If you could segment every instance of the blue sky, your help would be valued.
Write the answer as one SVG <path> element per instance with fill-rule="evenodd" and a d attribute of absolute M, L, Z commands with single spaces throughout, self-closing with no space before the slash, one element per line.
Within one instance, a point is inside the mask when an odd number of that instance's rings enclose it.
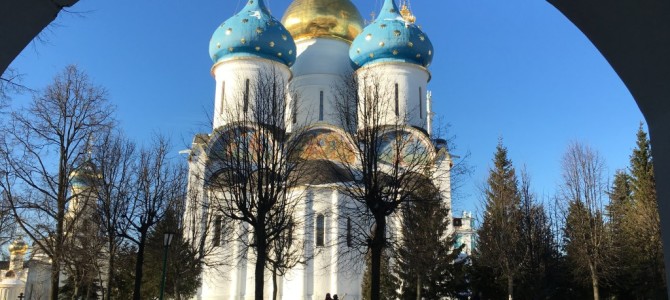
<path fill-rule="evenodd" d="M 600 151 L 608 164 L 610 176 L 616 170 L 627 166 L 639 123 L 643 118 L 627 89 L 595 47 L 564 17 L 546 1 L 510 0 L 412 0 L 411 5 L 420 25 L 434 43 L 435 55 L 431 70 L 433 76 L 429 88 L 433 93 L 433 107 L 437 115 L 450 124 L 458 146 L 455 156 L 470 152 L 469 163 L 474 171 L 454 203 L 456 213 L 463 209 L 475 210 L 480 199 L 478 187 L 485 181 L 498 138 L 502 138 L 517 169 L 525 165 L 532 178 L 533 188 L 540 197 L 552 196 L 560 179 L 560 158 L 570 141 L 581 141 Z M 194 133 L 208 131 L 214 96 L 214 81 L 210 74 L 212 62 L 208 56 L 208 43 L 214 29 L 244 5 L 245 0 L 153 1 L 82 1 L 69 10 L 77 13 L 61 13 L 55 26 L 50 27 L 43 37 L 47 41 L 30 44 L 11 66 L 25 75 L 23 83 L 32 88 L 44 87 L 66 64 L 77 64 L 88 73 L 95 82 L 107 88 L 122 126 L 129 136 L 141 142 L 158 133 L 168 134 L 175 144 L 175 152 L 188 146 Z M 352 0 L 367 20 L 371 12 L 379 10 L 381 0 Z M 291 0 L 265 0 L 274 15 L 280 18 Z M 30 95 L 14 96 L 14 105 L 26 104 Z"/>

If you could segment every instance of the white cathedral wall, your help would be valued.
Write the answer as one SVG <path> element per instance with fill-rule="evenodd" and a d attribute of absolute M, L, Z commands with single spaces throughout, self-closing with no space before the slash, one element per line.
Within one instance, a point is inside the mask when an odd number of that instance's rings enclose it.
<path fill-rule="evenodd" d="M 336 186 L 325 185 L 294 189 L 294 195 L 305 199 L 297 206 L 298 218 L 303 219 L 303 226 L 295 231 L 296 237 L 302 237 L 305 241 L 305 256 L 314 258 L 305 265 L 296 267 L 280 280 L 279 289 L 280 299 L 306 299 L 313 300 L 325 298 L 325 293 L 338 294 L 341 299 L 358 300 L 361 296 L 361 285 L 364 259 L 346 251 L 346 231 L 346 212 L 340 209 L 352 201 L 337 191 Z M 252 299 L 254 288 L 254 259 L 252 251 L 248 251 L 241 242 L 231 242 L 218 248 L 217 253 L 207 258 L 212 263 L 226 259 L 230 265 L 225 267 L 205 267 L 203 271 L 202 285 L 196 299 L 209 300 L 231 300 Z M 210 196 L 205 192 L 203 179 L 206 175 L 203 152 L 194 151 L 190 161 L 189 192 L 196 192 L 202 201 L 209 203 Z M 325 244 L 322 248 L 315 245 L 315 220 L 318 213 L 325 214 Z M 196 203 L 190 205 L 186 215 L 199 217 L 204 221 L 208 212 Z M 272 292 L 271 278 L 268 271 L 265 286 L 266 299 L 270 299 Z M 241 231 L 240 224 L 234 230 Z M 194 232 L 202 232 L 202 227 Z M 198 225 L 204 227 L 203 222 Z M 211 241 L 211 236 L 207 238 Z"/>
<path fill-rule="evenodd" d="M 336 112 L 336 106 L 338 91 L 342 88 L 344 76 L 349 76 L 353 71 L 348 53 L 350 44 L 342 40 L 326 38 L 315 38 L 296 41 L 297 51 L 297 62 L 292 66 L 293 78 L 290 84 L 290 89 L 292 93 L 292 108 L 296 110 L 290 114 L 293 120 L 289 123 L 289 132 L 295 127 L 308 126 L 315 123 L 326 123 L 334 125 L 339 125 L 339 118 Z"/>
<path fill-rule="evenodd" d="M 383 109 L 382 124 L 391 125 L 402 124 L 427 129 L 428 119 L 430 112 L 428 108 L 427 85 L 431 75 L 427 69 L 413 64 L 405 63 L 377 63 L 359 69 L 356 73 L 359 84 L 359 99 L 365 99 L 367 93 L 377 94 L 381 99 L 376 100 Z M 395 85 L 398 84 L 398 99 L 397 106 L 398 116 L 396 112 Z M 359 116 L 359 128 L 364 125 Z M 378 93 L 369 92 L 378 89 Z"/>
<path fill-rule="evenodd" d="M 435 174 L 433 182 L 439 190 L 443 200 L 447 206 L 449 210 L 449 220 L 452 220 L 453 211 L 451 187 L 451 170 L 453 161 L 449 153 L 444 153 L 445 157 L 435 165 L 433 172 Z M 451 234 L 455 231 L 453 225 L 450 221 L 448 228 L 446 232 L 447 235 Z"/>
<path fill-rule="evenodd" d="M 326 293 L 345 295 L 350 299 L 360 299 L 360 282 L 362 275 L 343 268 L 351 263 L 344 263 L 340 258 L 339 247 L 346 247 L 345 243 L 340 243 L 339 238 L 343 234 L 339 231 L 346 226 L 338 212 L 338 208 L 346 201 L 333 187 L 312 187 L 305 190 L 296 190 L 294 193 L 303 197 L 304 201 L 298 206 L 299 216 L 304 221 L 304 225 L 295 232 L 297 238 L 303 236 L 306 256 L 314 258 L 304 266 L 298 266 L 280 279 L 279 290 L 279 299 L 307 299 L 311 300 L 325 298 Z M 199 299 L 207 300 L 222 299 L 253 299 L 254 283 L 254 256 L 253 251 L 248 250 L 239 242 L 233 242 L 229 245 L 223 245 L 222 250 L 227 252 L 207 258 L 211 260 L 224 259 L 228 255 L 233 256 L 237 265 L 221 268 L 205 267 Z M 315 220 L 317 214 L 323 214 L 325 218 L 325 245 L 316 247 L 314 233 L 316 225 Z M 272 292 L 270 272 L 266 272 L 265 298 L 270 299 Z M 236 231 L 242 229 L 238 225 Z"/>
<path fill-rule="evenodd" d="M 289 123 L 289 131 L 293 131 L 294 127 L 298 128 L 314 124 L 321 123 L 329 124 L 339 126 L 341 122 L 336 109 L 338 100 L 337 89 L 338 82 L 341 82 L 341 76 L 329 74 L 317 74 L 313 75 L 306 75 L 293 79 L 290 85 L 293 92 L 291 96 L 291 109 L 297 110 L 291 113 L 291 120 Z"/>
<path fill-rule="evenodd" d="M 215 129 L 227 124 L 238 121 L 243 114 L 244 103 L 244 99 L 247 88 L 246 80 L 249 80 L 248 104 L 252 106 L 256 99 L 255 89 L 258 85 L 259 80 L 271 78 L 267 76 L 276 76 L 280 77 L 280 81 L 287 85 L 291 77 L 291 72 L 288 67 L 280 63 L 266 59 L 256 58 L 241 58 L 221 62 L 213 66 L 212 73 L 215 79 L 215 92 L 213 129 Z"/>
<path fill-rule="evenodd" d="M 351 61 L 349 57 L 349 53 L 350 43 L 337 39 L 321 37 L 317 38 L 303 39 L 296 41 L 296 46 L 297 54 L 295 63 L 291 68 L 295 78 L 305 75 L 314 74 L 325 74 L 344 75 L 352 73 Z"/>

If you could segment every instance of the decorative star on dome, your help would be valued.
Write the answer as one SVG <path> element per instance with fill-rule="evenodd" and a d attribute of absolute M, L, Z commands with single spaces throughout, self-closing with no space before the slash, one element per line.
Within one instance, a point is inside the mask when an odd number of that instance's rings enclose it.
<path fill-rule="evenodd" d="M 250 15 L 248 16 L 253 17 L 254 17 L 258 19 L 261 19 L 261 12 L 259 11 L 252 11 Z"/>

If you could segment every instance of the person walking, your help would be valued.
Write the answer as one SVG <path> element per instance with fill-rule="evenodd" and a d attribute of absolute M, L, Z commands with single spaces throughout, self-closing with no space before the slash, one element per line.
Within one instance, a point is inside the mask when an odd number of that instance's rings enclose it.
<path fill-rule="evenodd" d="M 336 293 L 335 296 L 334 294 L 332 300 L 339 300 L 338 296 L 337 295 Z"/>
<path fill-rule="evenodd" d="M 327 293 L 326 296 L 325 300 L 333 300 L 331 297 L 330 293 Z"/>

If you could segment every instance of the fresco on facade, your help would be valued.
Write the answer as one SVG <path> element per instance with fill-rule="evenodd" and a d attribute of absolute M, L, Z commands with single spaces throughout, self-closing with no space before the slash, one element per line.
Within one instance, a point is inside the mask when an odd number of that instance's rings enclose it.
<path fill-rule="evenodd" d="M 231 158 L 240 161 L 244 158 L 244 161 L 257 161 L 259 158 L 259 154 L 268 155 L 272 155 L 272 139 L 262 132 L 250 127 L 237 127 L 221 133 L 213 148 L 214 159 L 219 158 L 220 160 L 231 161 Z"/>
<path fill-rule="evenodd" d="M 300 154 L 300 158 L 306 160 L 328 160 L 350 164 L 355 161 L 355 153 L 340 134 L 329 130 L 321 129 L 307 133 Z"/>
<path fill-rule="evenodd" d="M 423 140 L 415 134 L 405 131 L 390 131 L 383 134 L 379 146 L 379 157 L 381 162 L 392 165 L 397 164 L 404 167 L 415 166 L 418 164 L 425 164 L 429 163 L 431 155 L 429 146 L 425 144 Z"/>

